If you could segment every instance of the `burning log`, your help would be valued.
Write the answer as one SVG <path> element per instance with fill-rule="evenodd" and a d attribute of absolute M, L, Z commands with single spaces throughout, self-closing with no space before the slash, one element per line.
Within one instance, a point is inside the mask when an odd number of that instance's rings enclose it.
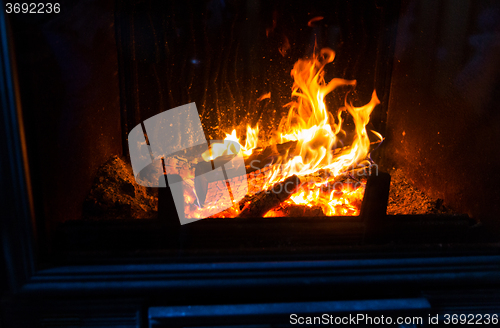
<path fill-rule="evenodd" d="M 270 211 L 266 213 L 265 217 L 324 217 L 325 215 L 321 207 L 317 205 L 313 206 L 292 204 L 288 204 L 284 203 L 277 208 Z"/>
<path fill-rule="evenodd" d="M 233 195 L 235 199 L 240 199 L 248 193 L 250 198 L 255 194 L 261 192 L 268 183 L 273 172 L 276 167 L 274 164 L 278 164 L 289 160 L 288 156 L 293 153 L 297 145 L 297 141 L 289 141 L 282 144 L 274 144 L 261 149 L 254 149 L 253 153 L 244 159 L 248 189 L 232 190 Z M 212 174 L 210 177 L 198 179 L 195 186 L 200 205 L 216 203 L 220 197 L 221 191 L 226 189 L 225 174 Z M 235 155 L 224 155 L 213 159 L 212 164 L 209 162 L 200 162 L 194 166 L 195 172 L 195 177 L 201 175 L 230 161 Z M 362 175 L 366 175 L 372 170 L 368 165 L 364 167 L 353 169 L 343 173 L 334 180 L 331 184 L 349 177 L 358 178 Z M 329 170 L 320 170 L 311 176 L 306 177 L 307 183 L 313 182 L 314 179 L 324 182 L 331 179 Z M 238 176 L 227 180 L 234 186 L 243 186 L 240 182 L 246 177 Z M 336 154 L 350 148 L 348 147 L 334 149 L 334 153 Z M 228 176 L 235 176 L 230 169 L 227 169 Z"/>
<path fill-rule="evenodd" d="M 285 163 L 287 160 L 289 155 L 293 153 L 297 145 L 297 141 L 290 141 L 283 143 L 270 145 L 263 149 L 255 149 L 252 154 L 245 159 L 245 165 L 247 173 L 262 169 L 276 163 L 281 158 L 280 162 Z M 345 151 L 350 149 L 350 146 L 339 148 L 332 149 L 332 155 L 337 155 Z M 381 141 L 379 140 L 370 144 L 370 151 L 375 149 L 380 145 Z M 368 168 L 364 167 L 356 170 L 357 172 Z"/>
<path fill-rule="evenodd" d="M 335 176 L 333 176 L 331 171 L 322 169 L 317 171 L 302 178 L 304 184 L 312 184 L 321 185 L 321 189 L 328 190 L 339 190 L 339 188 L 347 187 L 347 189 L 355 190 L 362 182 L 366 182 L 366 179 L 371 175 L 374 170 L 376 175 L 379 170 L 372 169 L 372 165 L 368 165 L 349 169 Z"/>
<path fill-rule="evenodd" d="M 262 191 L 272 172 L 272 165 L 276 162 L 278 158 L 284 158 L 296 145 L 296 141 L 281 144 L 269 146 L 261 150 L 254 151 L 251 155 L 244 160 L 246 173 L 246 179 L 248 183 L 248 191 L 245 187 L 240 190 L 232 190 L 233 196 L 237 199 L 241 199 L 247 193 L 251 195 Z M 195 187 L 197 195 L 201 205 L 217 202 L 220 197 L 220 190 L 225 190 L 226 186 L 226 177 L 223 173 L 219 174 L 214 173 L 207 177 L 197 178 Z M 224 155 L 214 159 L 212 162 L 200 162 L 194 166 L 195 176 L 200 176 L 210 171 L 215 168 L 221 167 L 232 159 L 235 155 Z M 232 185 L 244 187 L 245 185 L 239 183 L 245 178 L 244 174 L 243 176 L 237 176 L 228 180 Z M 227 176 L 235 176 L 232 169 L 227 169 Z M 233 168 L 239 172 L 238 168 Z"/>
<path fill-rule="evenodd" d="M 283 159 L 296 148 L 297 142 L 295 141 L 290 141 L 282 144 L 274 144 L 267 147 L 261 150 L 256 150 L 249 156 L 245 160 L 245 165 L 247 173 L 262 169 L 275 163 L 279 158 Z"/>
<path fill-rule="evenodd" d="M 283 181 L 275 184 L 272 187 L 265 191 L 255 195 L 249 199 L 245 197 L 239 205 L 243 207 L 238 217 L 262 217 L 269 211 L 277 207 L 286 200 L 299 189 L 301 183 L 299 177 L 295 175 L 287 178 Z"/>

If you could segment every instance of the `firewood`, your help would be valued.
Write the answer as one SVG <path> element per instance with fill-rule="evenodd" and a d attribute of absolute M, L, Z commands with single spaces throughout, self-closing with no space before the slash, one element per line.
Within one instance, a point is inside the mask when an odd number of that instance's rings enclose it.
<path fill-rule="evenodd" d="M 289 204 L 285 203 L 272 210 L 267 213 L 265 217 L 324 217 L 325 215 L 321 207 L 317 205 L 311 206 L 299 204 Z"/>
<path fill-rule="evenodd" d="M 295 141 L 290 141 L 282 144 L 274 144 L 267 147 L 263 149 L 258 149 L 254 150 L 252 154 L 245 159 L 245 165 L 247 173 L 262 169 L 275 163 L 279 159 L 285 159 L 288 155 L 291 152 L 295 149 L 297 142 Z"/>
<path fill-rule="evenodd" d="M 226 175 L 221 172 L 197 179 L 195 185 L 196 192 L 201 206 L 217 202 L 220 195 L 220 191 L 225 189 L 226 183 L 225 176 L 232 177 L 228 181 L 234 186 L 240 186 L 240 190 L 231 190 L 235 199 L 240 199 L 247 194 L 251 199 L 255 193 L 261 192 L 269 180 L 274 170 L 278 168 L 280 162 L 286 162 L 287 158 L 297 145 L 297 141 L 289 141 L 282 144 L 275 144 L 259 149 L 255 149 L 251 155 L 244 159 L 246 174 L 246 180 L 248 184 L 240 184 L 245 178 L 245 176 L 235 176 L 231 168 L 226 169 Z M 194 166 L 194 172 L 197 177 L 229 162 L 236 155 L 224 155 L 210 162 L 202 161 Z M 320 170 L 309 176 L 305 177 L 306 184 L 315 181 L 319 182 L 326 181 L 330 181 L 332 172 L 328 170 Z M 350 170 L 335 178 L 335 182 L 338 180 L 347 178 L 351 176 L 356 179 L 362 170 L 368 170 L 367 166 Z M 337 153 L 349 148 L 348 146 L 343 148 L 338 148 L 333 152 Z"/>
<path fill-rule="evenodd" d="M 281 182 L 275 184 L 269 189 L 254 196 L 254 198 L 247 202 L 243 207 L 238 217 L 262 217 L 269 211 L 277 207 L 286 200 L 299 189 L 301 183 L 299 177 L 295 175 L 287 178 Z"/>
<path fill-rule="evenodd" d="M 254 172 L 252 171 L 258 170 L 276 163 L 278 159 L 281 159 L 281 163 L 286 162 L 287 158 L 295 149 L 297 145 L 297 141 L 289 141 L 282 144 L 275 144 L 265 147 L 267 148 L 254 149 L 253 153 L 245 159 L 245 165 L 247 173 Z M 341 153 L 350 149 L 350 145 L 345 147 L 332 149 L 333 155 L 337 155 Z M 370 143 L 370 149 L 373 150 L 380 144 L 380 141 Z"/>
<path fill-rule="evenodd" d="M 226 168 L 226 174 L 219 172 L 214 172 L 206 176 L 203 175 L 230 162 L 235 155 L 223 155 L 209 162 L 202 161 L 193 166 L 196 178 L 195 183 L 195 187 L 200 205 L 204 206 L 204 204 L 216 202 L 219 195 L 217 191 L 225 189 L 226 175 L 231 178 L 227 182 L 232 182 L 234 186 L 238 186 L 245 187 L 247 184 L 239 184 L 244 180 L 245 176 L 236 176 L 235 172 L 241 172 L 238 167 Z M 248 189 L 235 190 L 231 190 L 235 198 L 239 199 L 247 193 L 254 194 L 262 190 L 272 172 L 272 165 L 276 162 L 278 158 L 284 158 L 295 146 L 297 142 L 293 141 L 282 144 L 269 146 L 261 150 L 257 150 L 244 160 L 246 173 L 246 178 L 248 184 Z"/>
<path fill-rule="evenodd" d="M 334 177 L 332 171 L 324 169 L 321 169 L 311 174 L 306 175 L 301 178 L 304 184 L 311 184 L 322 185 L 322 187 L 329 189 L 338 189 L 338 186 L 345 184 L 355 184 L 360 181 L 366 181 L 372 170 L 371 166 L 363 166 L 359 167 L 353 168 L 340 173 Z"/>

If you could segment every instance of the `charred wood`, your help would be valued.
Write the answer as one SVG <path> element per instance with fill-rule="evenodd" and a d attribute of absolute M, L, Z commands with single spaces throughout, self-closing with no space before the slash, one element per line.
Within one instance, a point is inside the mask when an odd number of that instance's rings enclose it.
<path fill-rule="evenodd" d="M 280 182 L 276 183 L 272 187 L 265 191 L 255 195 L 253 197 L 244 199 L 240 202 L 240 206 L 243 205 L 239 217 L 262 217 L 269 211 L 277 207 L 286 200 L 299 189 L 301 183 L 299 177 L 294 175 Z"/>

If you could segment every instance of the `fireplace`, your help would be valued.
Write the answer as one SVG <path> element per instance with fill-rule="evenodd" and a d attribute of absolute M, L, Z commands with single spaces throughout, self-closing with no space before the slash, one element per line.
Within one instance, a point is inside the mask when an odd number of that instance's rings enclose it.
<path fill-rule="evenodd" d="M 3 37 L 10 43 L 3 53 L 4 108 L 2 151 L 10 161 L 2 169 L 4 203 L 10 211 L 4 250 L 11 291 L 20 298 L 6 301 L 16 321 L 27 308 L 38 309 L 36 318 L 50 322 L 75 311 L 77 318 L 92 318 L 83 310 L 102 290 L 107 300 L 127 299 L 110 306 L 105 301 L 94 306 L 101 313 L 112 312 L 127 322 L 163 326 L 184 325 L 181 313 L 190 313 L 189 325 L 229 323 L 284 323 L 282 314 L 308 303 L 340 313 L 350 313 L 359 300 L 370 313 L 443 314 L 447 304 L 457 310 L 456 295 L 465 299 L 465 307 L 487 297 L 483 310 L 499 301 L 493 296 L 498 287 L 499 197 L 495 187 L 500 183 L 494 164 L 498 156 L 499 122 L 494 96 L 500 76 L 496 61 L 500 8 L 495 2 L 399 1 L 334 2 L 270 1 L 86 1 L 61 4 L 61 12 L 37 16 L 5 14 Z M 191 120 L 162 121 L 162 115 L 186 109 Z M 165 129 L 183 136 L 165 142 Z M 199 140 L 192 149 L 187 150 L 186 136 Z M 323 288 L 338 288 L 335 296 L 324 295 Z M 42 306 L 37 294 L 52 300 Z M 274 310 L 268 313 L 263 309 L 271 303 Z M 146 158 L 149 165 L 137 165 Z"/>

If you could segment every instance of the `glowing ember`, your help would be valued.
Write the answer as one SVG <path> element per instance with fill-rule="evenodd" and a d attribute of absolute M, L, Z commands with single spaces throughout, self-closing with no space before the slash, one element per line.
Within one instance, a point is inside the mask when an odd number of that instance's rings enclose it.
<path fill-rule="evenodd" d="M 367 158 L 370 148 L 370 142 L 366 129 L 371 112 L 379 102 L 375 90 L 369 103 L 361 107 L 355 107 L 346 100 L 344 106 L 336 110 L 334 115 L 326 106 L 325 97 L 339 87 L 344 86 L 355 87 L 357 81 L 335 78 L 327 83 L 324 78 L 324 66 L 334 61 L 335 54 L 333 50 L 325 48 L 311 58 L 301 59 L 296 62 L 291 72 L 294 82 L 292 89 L 292 101 L 286 105 L 289 109 L 288 115 L 282 119 L 274 136 L 269 140 L 258 140 L 259 128 L 247 126 L 245 144 L 242 143 L 236 133 L 236 129 L 226 136 L 225 141 L 235 141 L 239 143 L 245 158 L 251 155 L 256 148 L 271 144 L 281 144 L 292 141 L 296 143 L 295 147 L 275 160 L 267 177 L 264 189 L 294 174 L 300 177 L 304 182 L 300 190 L 283 203 L 280 207 L 284 208 L 288 205 L 298 205 L 308 207 L 320 207 L 326 216 L 341 215 L 358 215 L 364 192 L 364 181 L 356 179 L 340 183 L 336 179 L 340 174 L 358 165 Z M 340 136 L 346 135 L 342 128 L 344 111 L 351 115 L 355 124 L 355 135 L 349 147 L 337 148 L 340 143 Z M 208 161 L 223 155 L 236 154 L 237 150 L 228 142 L 212 145 L 210 150 L 203 154 L 203 158 Z M 238 215 L 238 208 L 234 205 L 229 214 L 226 210 L 221 216 Z M 279 209 L 268 212 L 265 216 L 278 216 L 282 214 Z M 309 23 L 322 19 L 318 16 Z M 382 139 L 381 135 L 374 132 L 377 137 Z"/>

